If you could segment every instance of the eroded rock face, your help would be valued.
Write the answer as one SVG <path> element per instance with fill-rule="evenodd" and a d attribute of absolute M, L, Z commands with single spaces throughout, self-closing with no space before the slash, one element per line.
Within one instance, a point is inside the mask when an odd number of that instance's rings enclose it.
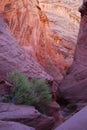
<path fill-rule="evenodd" d="M 51 0 L 24 0 L 14 1 L 16 0 L 6 0 L 5 2 L 1 0 L 1 4 L 0 2 L 1 7 L 0 11 L 3 15 L 5 21 L 8 28 L 18 41 L 18 42 L 27 52 L 29 54 L 42 65 L 49 74 L 54 77 L 54 79 L 58 81 L 59 82 L 63 79 L 63 75 L 65 74 L 67 69 L 72 63 L 74 50 L 78 31 L 79 15 L 77 12 L 77 7 L 79 6 L 80 2 L 77 0 L 75 2 L 71 1 L 70 2 L 65 0 L 62 1 L 58 0 L 51 1 Z"/>
<path fill-rule="evenodd" d="M 75 54 L 74 61 L 72 66 L 68 73 L 68 74 L 63 82 L 60 87 L 62 94 L 68 101 L 76 103 L 80 108 L 81 104 L 83 106 L 86 104 L 87 100 L 87 46 L 86 48 L 87 44 L 87 13 L 86 15 L 87 11 L 87 2 L 86 0 L 84 4 L 84 1 L 83 4 L 80 8 L 81 15 L 82 15 L 81 19 L 80 28 L 77 44 Z"/>
<path fill-rule="evenodd" d="M 16 105 L 18 106 L 11 104 L 7 104 L 1 103 L 0 106 L 0 120 L 5 121 L 14 121 L 22 123 L 28 126 L 30 126 L 36 129 L 37 130 L 51 130 L 53 127 L 55 122 L 53 117 L 49 117 L 42 114 L 37 111 L 34 107 L 28 106 L 18 105 L 20 106 Z"/>
<path fill-rule="evenodd" d="M 28 126 L 22 125 L 24 124 L 14 122 L 6 121 L 0 121 L 0 130 L 36 130 L 33 128 Z"/>
<path fill-rule="evenodd" d="M 71 0 L 53 0 L 55 1 L 49 0 L 39 0 L 40 4 L 40 6 L 47 16 L 49 21 L 49 25 L 51 30 L 54 34 L 54 40 L 56 44 L 55 45 L 58 49 L 58 51 L 60 51 L 64 57 L 64 60 L 66 64 L 67 62 L 67 67 L 68 67 L 72 64 L 73 58 L 76 42 L 79 29 L 80 15 L 79 11 L 78 13 L 78 8 L 80 5 L 82 1 L 76 0 L 75 1 Z M 58 42 L 59 40 L 60 38 L 60 42 Z"/>
<path fill-rule="evenodd" d="M 34 77 L 43 78 L 47 79 L 52 80 L 53 78 L 45 72 L 41 66 L 26 53 L 18 44 L 16 40 L 9 32 L 6 28 L 6 25 L 5 27 L 4 22 L 1 16 L 0 17 L 0 81 L 6 78 L 6 76 L 9 72 L 13 71 L 18 70 L 28 75 L 28 77 Z"/>
<path fill-rule="evenodd" d="M 35 60 L 31 58 L 31 56 L 26 53 L 18 44 L 16 40 L 9 32 L 6 28 L 6 27 L 3 20 L 1 16 L 0 17 L 0 101 L 3 101 L 3 98 L 6 96 L 8 96 L 8 94 L 10 87 L 9 89 L 9 84 L 4 81 L 6 81 L 6 77 L 8 73 L 13 71 L 18 70 L 24 73 L 30 78 L 35 77 L 45 79 L 48 81 L 52 81 L 53 83 L 53 77 L 52 77 L 44 71 L 44 70 Z"/>
<path fill-rule="evenodd" d="M 6 0 L 5 2 L 2 0 L 0 4 L 2 8 L 1 7 L 0 11 L 3 15 L 5 21 L 8 28 L 11 32 L 16 38 L 21 46 L 34 58 L 43 66 L 48 73 L 54 77 L 57 81 L 61 81 L 63 77 L 64 70 L 69 66 L 69 62 L 66 61 L 65 54 L 67 50 L 63 48 L 64 52 L 60 51 L 61 45 L 63 42 L 60 37 L 51 32 L 49 28 L 49 24 L 48 19 L 45 14 L 41 9 L 39 6 L 39 1 L 34 0 L 21 0 L 17 1 L 13 0 Z M 59 46 L 60 44 L 60 48 Z"/>

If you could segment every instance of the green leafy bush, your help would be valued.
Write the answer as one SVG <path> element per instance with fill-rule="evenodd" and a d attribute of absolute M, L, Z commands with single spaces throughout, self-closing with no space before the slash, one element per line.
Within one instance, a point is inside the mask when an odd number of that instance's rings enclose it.
<path fill-rule="evenodd" d="M 23 74 L 17 71 L 10 73 L 8 76 L 9 81 L 12 83 L 13 87 L 11 87 L 11 90 L 12 98 L 15 104 L 21 104 L 32 105 L 39 109 L 40 108 L 42 107 L 51 101 L 51 96 L 50 91 L 48 85 L 47 85 L 45 80 L 41 79 L 33 78 L 30 80 L 28 80 L 27 76 L 26 76 Z"/>

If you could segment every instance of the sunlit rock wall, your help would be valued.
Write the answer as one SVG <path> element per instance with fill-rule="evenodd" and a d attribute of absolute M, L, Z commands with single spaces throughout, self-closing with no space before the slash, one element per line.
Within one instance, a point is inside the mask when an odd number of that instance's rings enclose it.
<path fill-rule="evenodd" d="M 0 5 L 0 11 L 2 14 L 4 18 L 6 25 L 18 42 L 27 52 L 30 55 L 37 61 L 45 68 L 46 72 L 53 76 L 57 81 L 61 81 L 68 67 L 71 65 L 73 57 L 73 52 L 75 45 L 72 43 L 75 43 L 78 30 L 78 28 L 79 27 L 73 26 L 73 22 L 74 23 L 78 26 L 79 22 L 79 17 L 77 14 L 77 12 L 73 14 L 74 13 L 71 14 L 71 9 L 72 8 L 74 8 L 74 1 L 70 6 L 66 2 L 56 1 L 45 1 L 51 3 L 47 4 L 42 3 L 41 4 L 39 0 L 17 0 L 19 1 L 11 0 L 1 0 Z M 64 18 L 62 20 L 62 16 L 63 14 Z M 73 15 L 73 17 L 69 17 L 71 16 L 69 15 Z M 76 7 L 79 5 L 76 2 L 77 6 Z M 72 7 L 70 9 L 70 7 L 72 4 Z M 70 19 L 72 21 L 69 23 Z M 43 10 L 42 6 L 44 6 Z M 57 19 L 59 16 L 59 20 Z M 47 11 L 47 13 L 44 12 Z"/>
<path fill-rule="evenodd" d="M 58 47 L 61 53 L 65 56 L 64 58 L 68 65 L 69 67 L 72 64 L 74 52 L 76 44 L 78 32 L 79 30 L 80 14 L 78 11 L 79 6 L 81 5 L 82 1 L 78 0 L 53 0 L 55 1 L 49 0 L 39 0 L 39 2 L 40 6 L 47 16 L 49 21 L 49 25 L 51 30 L 54 34 L 56 38 L 54 38 L 55 42 L 56 42 L 57 39 L 56 39 L 59 36 L 62 41 L 62 43 L 59 43 Z"/>

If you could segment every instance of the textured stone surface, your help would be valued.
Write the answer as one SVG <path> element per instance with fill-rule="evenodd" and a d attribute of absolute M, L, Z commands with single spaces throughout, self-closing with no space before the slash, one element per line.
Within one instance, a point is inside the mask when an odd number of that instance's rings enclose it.
<path fill-rule="evenodd" d="M 1 0 L 0 5 L 1 6 L 0 11 L 3 15 L 5 21 L 8 28 L 18 41 L 18 42 L 27 52 L 30 55 L 38 61 L 45 69 L 50 75 L 54 77 L 57 82 L 59 82 L 63 79 L 63 75 L 65 74 L 67 69 L 71 64 L 73 59 L 73 55 L 78 31 L 79 15 L 79 13 L 77 13 L 77 9 L 80 3 L 78 0 L 74 2 L 71 0 L 70 2 L 65 0 L 62 1 L 58 0 L 51 1 L 51 0 L 46 1 L 44 0 L 17 0 L 19 1 L 11 0 L 5 0 Z"/>
<path fill-rule="evenodd" d="M 17 104 L 17 106 L 12 104 L 7 104 L 1 103 L 0 106 L 0 120 L 5 121 L 14 121 L 22 123 L 28 126 L 30 126 L 36 128 L 36 130 L 51 130 L 53 128 L 54 124 L 54 119 L 53 117 L 49 117 L 42 114 L 37 111 L 34 107 L 21 105 L 18 106 Z"/>
<path fill-rule="evenodd" d="M 81 111 L 77 113 L 72 117 L 68 120 L 63 123 L 62 125 L 55 129 L 56 130 L 86 130 L 87 128 L 87 115 L 86 117 L 87 109 L 87 105 L 86 107 L 81 110 Z"/>
<path fill-rule="evenodd" d="M 56 127 L 63 123 L 64 119 L 64 118 L 61 113 L 60 110 L 61 110 L 59 105 L 54 101 L 49 104 L 48 105 L 46 110 L 46 114 L 49 116 L 50 116 L 54 117 L 55 121 L 55 127 Z"/>
<path fill-rule="evenodd" d="M 81 2 L 78 0 L 74 1 L 72 0 L 68 1 L 64 0 L 60 1 L 61 0 L 53 0 L 55 1 L 49 0 L 17 0 L 19 1 L 11 0 L 5 0 L 1 0 L 0 5 L 1 6 L 0 11 L 3 15 L 5 21 L 8 28 L 18 41 L 18 42 L 27 52 L 29 54 L 39 62 L 45 69 L 45 71 L 55 78 L 55 80 L 59 81 L 59 82 L 63 79 L 63 75 L 65 74 L 67 69 L 72 63 L 74 50 L 75 48 L 77 35 L 78 33 L 79 18 L 80 16 L 78 12 L 77 13 L 77 8 L 78 8 Z"/>
<path fill-rule="evenodd" d="M 7 95 L 8 97 L 9 86 L 8 88 L 9 84 L 6 84 L 5 80 L 8 73 L 13 71 L 18 70 L 24 73 L 30 78 L 34 77 L 43 78 L 49 81 L 53 81 L 53 79 L 50 75 L 46 73 L 42 67 L 33 59 L 32 60 L 31 56 L 26 53 L 18 44 L 16 40 L 9 32 L 6 28 L 6 25 L 5 27 L 4 22 L 1 16 L 0 17 L 0 101 L 2 101 Z M 42 119 L 43 121 L 43 118 Z M 38 122 L 38 119 L 37 120 Z M 45 122 L 46 124 L 46 121 Z M 44 127 L 43 128 L 44 130 Z"/>
<path fill-rule="evenodd" d="M 19 44 L 34 58 L 44 67 L 47 72 L 55 78 L 55 79 L 60 81 L 63 77 L 61 73 L 62 69 L 63 71 L 66 65 L 64 61 L 64 57 L 57 50 L 55 51 L 53 35 L 50 30 L 49 27 L 48 20 L 45 14 L 43 13 L 36 0 L 17 0 L 19 1 L 11 0 L 9 3 L 9 0 L 6 0 L 5 2 L 2 0 L 0 4 L 1 7 L 0 12 L 1 12 L 3 16 L 5 21 L 8 28 L 11 32 L 16 38 L 17 39 Z"/>
<path fill-rule="evenodd" d="M 0 130 L 36 130 L 34 128 L 27 126 L 26 126 L 22 124 L 13 122 L 5 121 L 0 121 Z"/>
<path fill-rule="evenodd" d="M 54 37 L 53 37 L 56 44 L 55 44 L 58 49 L 58 51 L 60 51 L 64 57 L 65 64 L 66 63 L 67 63 L 67 67 L 68 67 L 72 64 L 74 52 L 77 38 L 79 27 L 80 15 L 78 11 L 78 7 L 79 7 L 82 1 L 78 0 L 72 1 L 74 0 L 53 0 L 55 1 L 49 0 L 39 0 L 40 4 L 40 5 L 42 9 L 45 13 L 47 16 L 49 21 L 49 25 L 51 30 L 54 34 Z"/>
<path fill-rule="evenodd" d="M 27 54 L 17 43 L 16 39 L 12 36 L 6 28 L 4 24 L 4 22 L 2 18 L 0 16 L 0 81 L 4 79 L 8 73 L 15 70 L 19 70 L 24 73 L 28 75 L 28 77 L 35 77 L 33 76 L 40 78 L 44 78 L 50 80 L 53 78 L 47 74 L 40 65 Z"/>
<path fill-rule="evenodd" d="M 71 68 L 68 72 L 68 74 L 64 80 L 60 87 L 63 97 L 67 99 L 68 101 L 76 103 L 78 105 L 79 103 L 79 107 L 84 105 L 87 104 L 87 46 L 86 48 L 87 44 L 87 15 L 85 13 L 86 9 L 87 11 L 87 6 L 83 4 L 80 9 L 80 11 L 82 14 L 81 22 L 80 24 L 80 28 L 77 44 L 75 54 L 74 60 L 73 64 Z M 82 13 L 81 11 L 82 9 Z M 83 105 L 82 104 L 83 103 Z"/>
<path fill-rule="evenodd" d="M 21 1 L 22 0 L 18 1 L 11 0 L 10 2 L 7 0 L 5 2 L 2 0 L 1 4 L 1 8 L 2 7 L 0 11 L 3 12 L 3 15 L 5 19 L 7 26 L 11 32 L 15 35 L 20 45 L 24 47 L 27 52 L 32 56 L 39 61 L 40 64 L 44 67 L 46 71 L 58 80 L 60 80 L 63 78 L 62 75 L 64 73 L 65 69 L 71 65 L 72 61 L 72 57 L 75 44 L 72 44 L 76 42 L 76 38 L 78 30 L 79 16 L 79 15 L 72 10 L 76 10 L 79 4 L 78 0 L 74 3 L 77 3 L 75 4 L 71 1 L 70 3 L 63 0 L 63 2 L 59 1 L 49 1 L 45 1 L 42 6 L 44 6 L 44 10 L 48 12 L 46 15 L 42 11 L 40 7 L 39 6 L 38 1 L 25 1 L 27 0 Z M 51 21 L 49 25 L 48 21 Z M 74 25 L 72 25 L 72 24 L 74 20 Z M 49 30 L 49 26 L 50 24 L 50 29 Z M 69 8 L 70 6 L 71 4 L 71 8 Z M 48 18 L 46 16 L 47 14 Z M 55 11 L 50 11 L 53 10 Z M 66 22 L 69 21 L 68 23 Z"/>

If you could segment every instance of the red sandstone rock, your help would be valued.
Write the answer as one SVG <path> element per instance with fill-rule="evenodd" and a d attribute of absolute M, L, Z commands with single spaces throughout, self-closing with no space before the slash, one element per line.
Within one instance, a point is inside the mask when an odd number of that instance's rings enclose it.
<path fill-rule="evenodd" d="M 76 1 L 70 0 L 52 0 L 54 1 L 50 0 L 39 0 L 39 2 L 40 6 L 47 16 L 49 21 L 49 26 L 51 30 L 54 34 L 53 38 L 55 42 L 55 48 L 59 51 L 62 56 L 64 56 L 64 63 L 68 64 L 66 66 L 67 69 L 70 65 L 71 66 L 73 59 L 74 52 L 77 38 L 79 27 L 80 15 L 78 11 L 78 7 L 80 6 L 81 2 L 80 0 L 74 0 Z M 60 59 L 59 60 L 60 62 Z M 62 67 L 62 64 L 61 65 Z"/>
<path fill-rule="evenodd" d="M 54 38 L 54 36 L 56 40 L 56 36 L 50 31 L 49 26 L 48 20 L 46 16 L 43 12 L 39 6 L 38 2 L 35 0 L 17 0 L 19 1 L 11 0 L 9 3 L 9 0 L 6 0 L 4 3 L 3 0 L 0 4 L 1 7 L 0 11 L 3 15 L 5 21 L 8 28 L 18 41 L 18 42 L 28 53 L 30 55 L 34 58 L 44 67 L 46 72 L 53 76 L 57 81 L 61 81 L 63 77 L 62 73 L 67 66 L 67 64 L 64 60 L 64 56 L 62 54 L 59 50 Z M 59 44 L 61 41 L 59 37 L 57 37 L 57 43 Z"/>
<path fill-rule="evenodd" d="M 9 3 L 9 0 L 5 0 L 5 2 L 1 0 L 0 5 L 1 6 L 0 11 L 3 15 L 5 21 L 8 28 L 18 41 L 18 42 L 27 52 L 30 55 L 38 61 L 45 69 L 45 71 L 55 78 L 54 79 L 60 82 L 62 80 L 63 76 L 66 72 L 66 69 L 71 65 L 73 58 L 73 54 L 75 46 L 77 34 L 78 30 L 79 16 L 76 9 L 80 2 L 76 0 L 76 2 L 70 1 L 70 2 L 63 0 L 64 1 L 56 0 L 52 1 L 46 0 L 33 0 L 17 0 L 19 1 L 11 0 Z"/>
<path fill-rule="evenodd" d="M 36 130 L 33 128 L 28 126 L 22 125 L 24 124 L 14 122 L 6 121 L 0 121 L 0 130 Z"/>
<path fill-rule="evenodd" d="M 80 10 L 82 16 L 80 25 L 80 29 L 77 43 L 75 54 L 74 61 L 72 66 L 68 73 L 68 74 L 64 80 L 60 87 L 62 94 L 63 97 L 69 101 L 72 102 L 76 103 L 78 107 L 78 103 L 80 108 L 80 104 L 79 103 L 83 104 L 83 105 L 87 104 L 87 6 L 83 4 L 81 8 L 80 9 Z"/>
<path fill-rule="evenodd" d="M 77 7 L 79 6 L 80 2 L 79 0 L 74 1 L 72 0 L 68 1 L 64 0 L 60 1 L 61 0 L 53 0 L 55 1 L 47 0 L 20 0 L 17 1 L 13 0 L 5 0 L 5 2 L 1 0 L 0 5 L 1 6 L 0 11 L 3 15 L 5 21 L 8 28 L 18 41 L 18 42 L 27 52 L 30 55 L 38 61 L 45 69 L 45 71 L 54 77 L 55 79 L 56 80 L 60 82 L 63 78 L 63 76 L 66 72 L 66 70 L 71 64 L 73 59 L 73 55 L 78 31 L 79 15 L 79 13 L 77 13 Z"/>
<path fill-rule="evenodd" d="M 34 127 L 36 130 L 51 130 L 53 128 L 54 124 L 54 119 L 53 117 L 49 117 L 42 114 L 38 112 L 35 108 L 31 106 L 17 105 L 18 106 L 11 104 L 7 104 L 1 103 L 0 106 L 0 120 L 5 121 L 14 121 L 22 123 L 28 126 Z"/>
<path fill-rule="evenodd" d="M 8 90 L 9 92 L 7 85 L 4 83 L 1 81 L 3 81 L 5 80 L 8 73 L 13 71 L 18 70 L 24 73 L 30 78 L 34 77 L 43 78 L 49 81 L 53 81 L 53 78 L 45 72 L 43 68 L 33 59 L 18 45 L 16 40 L 15 39 L 9 32 L 6 28 L 5 24 L 4 26 L 4 22 L 1 16 L 0 18 L 0 83 L 1 82 L 0 85 L 0 100 L 2 101 L 5 96 L 7 93 Z M 51 93 L 53 90 L 52 88 Z"/>
<path fill-rule="evenodd" d="M 16 39 L 11 35 L 10 34 L 8 30 L 6 28 L 4 24 L 4 22 L 0 16 L 0 81 L 6 78 L 6 75 L 10 72 L 16 70 L 18 70 L 28 75 L 28 77 L 35 77 L 42 78 L 50 80 L 53 80 L 53 78 L 45 72 L 43 68 L 33 59 L 18 45 Z"/>

